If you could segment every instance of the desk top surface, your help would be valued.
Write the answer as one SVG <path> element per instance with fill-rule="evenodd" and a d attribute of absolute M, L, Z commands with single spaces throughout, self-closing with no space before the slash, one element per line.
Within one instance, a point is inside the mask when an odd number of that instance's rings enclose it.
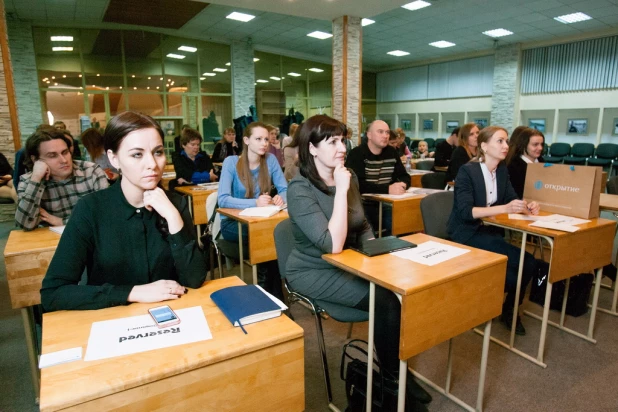
<path fill-rule="evenodd" d="M 576 226 L 581 229 L 575 232 L 567 232 L 531 226 L 532 221 L 508 219 L 508 214 L 502 214 L 497 216 L 481 219 L 485 222 L 498 225 L 506 228 L 513 229 L 539 235 L 542 235 L 554 238 L 563 237 L 567 237 L 579 234 L 586 231 L 609 225 L 615 225 L 615 221 L 599 218 L 587 219 L 591 221 L 591 222 L 579 225 Z M 551 215 L 552 213 L 540 211 L 539 215 Z"/>
<path fill-rule="evenodd" d="M 599 205 L 601 210 L 605 210 L 618 211 L 618 195 L 614 195 L 605 193 L 601 193 L 600 197 L 600 201 Z"/>
<path fill-rule="evenodd" d="M 243 209 L 223 208 L 216 209 L 220 214 L 235 220 L 239 221 L 244 224 L 248 224 L 256 222 L 263 222 L 268 220 L 279 221 L 283 220 L 289 217 L 287 209 L 281 211 L 269 217 L 259 217 L 239 216 Z"/>
<path fill-rule="evenodd" d="M 30 231 L 15 230 L 10 232 L 4 252 L 4 257 L 8 257 L 25 254 L 42 252 L 56 249 L 60 239 L 61 235 L 52 231 L 48 228 L 37 228 L 37 229 Z"/>
<path fill-rule="evenodd" d="M 329 254 L 323 255 L 323 259 L 338 267 L 402 295 L 409 295 L 429 288 L 467 275 L 471 273 L 507 261 L 505 256 L 470 247 L 419 233 L 403 237 L 402 239 L 418 244 L 428 241 L 435 241 L 471 251 L 432 267 L 387 254 L 373 257 L 368 257 L 358 252 L 348 249 L 339 254 Z"/>
<path fill-rule="evenodd" d="M 207 189 L 203 187 L 196 185 L 190 185 L 188 186 L 178 186 L 174 189 L 178 192 L 186 195 L 195 196 L 207 196 L 218 191 L 215 189 Z"/>
<path fill-rule="evenodd" d="M 417 194 L 405 193 L 409 196 L 399 198 L 395 198 L 391 197 L 393 195 L 383 194 L 362 194 L 363 198 L 366 199 L 378 201 L 388 203 L 401 203 L 412 200 L 416 200 L 417 201 L 427 196 L 427 194 Z"/>
<path fill-rule="evenodd" d="M 86 362 L 82 360 L 41 369 L 41 388 L 40 409 L 60 409 L 159 380 L 249 353 L 303 336 L 303 330 L 285 315 L 245 326 L 248 334 L 244 334 L 240 328 L 232 325 L 210 298 L 211 293 L 222 288 L 244 284 L 238 277 L 230 277 L 207 282 L 200 289 L 190 289 L 188 294 L 177 300 L 147 304 L 134 304 L 92 311 L 63 311 L 44 314 L 43 320 L 44 325 L 42 354 L 81 346 L 85 355 L 92 322 L 147 314 L 148 308 L 167 304 L 175 310 L 201 305 L 214 339 L 95 361 Z"/>

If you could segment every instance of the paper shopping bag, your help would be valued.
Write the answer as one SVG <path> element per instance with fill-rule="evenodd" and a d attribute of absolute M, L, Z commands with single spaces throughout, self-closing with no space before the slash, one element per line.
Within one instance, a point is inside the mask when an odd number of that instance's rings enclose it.
<path fill-rule="evenodd" d="M 553 164 L 534 163 L 527 165 L 527 169 L 524 190 L 524 199 L 529 202 L 534 200 L 540 205 L 541 210 L 585 219 L 599 217 L 599 205 L 602 176 L 602 168 L 589 166 L 576 166 Z"/>

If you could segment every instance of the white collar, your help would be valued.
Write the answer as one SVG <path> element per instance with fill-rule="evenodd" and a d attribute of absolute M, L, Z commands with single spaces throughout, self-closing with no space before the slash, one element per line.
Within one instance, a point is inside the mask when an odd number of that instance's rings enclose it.
<path fill-rule="evenodd" d="M 535 163 L 538 163 L 538 158 L 533 161 L 528 158 L 524 155 L 523 154 L 520 156 L 523 161 L 529 164 Z"/>

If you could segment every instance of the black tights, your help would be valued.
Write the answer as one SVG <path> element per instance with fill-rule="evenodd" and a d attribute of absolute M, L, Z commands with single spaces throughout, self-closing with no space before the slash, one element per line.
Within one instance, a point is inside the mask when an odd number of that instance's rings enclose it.
<path fill-rule="evenodd" d="M 399 370 L 399 352 L 401 309 L 401 305 L 397 297 L 393 292 L 376 285 L 375 288 L 375 312 L 374 341 L 377 354 L 383 368 L 397 378 Z M 362 310 L 369 311 L 369 292 L 354 308 Z"/>

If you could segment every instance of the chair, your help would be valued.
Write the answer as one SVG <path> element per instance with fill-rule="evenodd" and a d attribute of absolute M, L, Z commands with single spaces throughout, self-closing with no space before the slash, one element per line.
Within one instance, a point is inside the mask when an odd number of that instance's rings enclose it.
<path fill-rule="evenodd" d="M 426 234 L 444 239 L 448 239 L 447 223 L 453 207 L 454 197 L 454 191 L 445 191 L 428 195 L 420 201 L 420 205 L 422 218 Z"/>
<path fill-rule="evenodd" d="M 234 242 L 228 241 L 220 237 L 221 219 L 220 214 L 216 212 L 218 193 L 216 192 L 210 194 L 207 199 L 206 204 L 207 216 L 211 217 L 214 213 L 215 216 L 211 223 L 209 220 L 209 230 L 211 234 L 211 243 L 209 246 L 209 250 L 211 258 L 214 258 L 211 247 L 215 250 L 217 255 L 219 271 L 219 278 L 224 277 L 221 259 L 221 255 L 226 256 L 226 264 L 228 259 L 232 259 L 239 260 L 242 265 L 244 259 L 248 259 L 248 248 L 243 248 L 243 260 L 239 257 L 238 243 Z M 214 273 L 211 273 L 213 277 L 214 279 Z"/>
<path fill-rule="evenodd" d="M 618 176 L 614 176 L 608 180 L 606 188 L 608 194 L 617 195 L 618 195 Z"/>
<path fill-rule="evenodd" d="M 419 170 L 431 170 L 433 167 L 435 162 L 426 160 L 427 161 L 419 161 L 416 165 L 416 169 Z"/>
<path fill-rule="evenodd" d="M 429 151 L 434 151 L 436 146 L 436 140 L 432 138 L 426 138 L 423 140 L 427 143 Z"/>
<path fill-rule="evenodd" d="M 595 157 L 588 160 L 588 165 L 593 166 L 609 167 L 618 156 L 618 145 L 610 143 L 601 143 L 596 147 Z"/>
<path fill-rule="evenodd" d="M 312 299 L 292 290 L 285 279 L 287 259 L 293 249 L 295 241 L 292 232 L 292 224 L 290 219 L 286 219 L 278 224 L 275 228 L 274 232 L 275 244 L 279 269 L 281 275 L 284 279 L 284 283 L 289 295 L 289 307 L 292 303 L 299 302 L 303 302 L 308 305 L 314 316 L 316 327 L 317 336 L 320 352 L 327 395 L 330 409 L 334 410 L 338 410 L 332 403 L 332 393 L 327 358 L 320 313 L 325 311 L 331 318 L 341 322 L 361 322 L 368 321 L 369 317 L 368 312 L 321 300 Z"/>
<path fill-rule="evenodd" d="M 414 151 L 417 150 L 420 140 L 416 139 L 412 140 L 409 146 L 410 151 Z"/>
<path fill-rule="evenodd" d="M 436 189 L 444 189 L 445 186 L 446 174 L 445 172 L 436 172 L 432 173 L 425 174 L 421 176 L 421 185 L 423 188 Z"/>
<path fill-rule="evenodd" d="M 595 149 L 593 143 L 575 143 L 572 147 L 570 155 L 563 158 L 564 164 L 573 165 L 585 165 L 588 158 L 592 157 Z"/>
<path fill-rule="evenodd" d="M 558 142 L 559 143 L 554 143 L 550 146 L 549 151 L 550 156 L 544 159 L 546 163 L 562 163 L 565 156 L 567 156 L 570 154 L 571 148 L 570 144 L 566 143 L 562 143 Z"/>

